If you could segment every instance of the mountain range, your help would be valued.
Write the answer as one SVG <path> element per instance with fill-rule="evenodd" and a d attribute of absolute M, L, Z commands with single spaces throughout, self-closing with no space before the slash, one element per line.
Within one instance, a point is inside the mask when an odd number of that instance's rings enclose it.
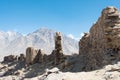
<path fill-rule="evenodd" d="M 46 54 L 50 54 L 54 48 L 54 39 L 55 33 L 56 31 L 49 29 L 45 28 L 41 28 L 33 32 L 28 34 L 25 36 L 20 33 L 12 31 L 5 32 L 1 31 L 0 32 L 0 47 L 1 45 L 0 50 L 0 61 L 3 57 L 4 56 L 10 54 L 16 54 L 14 55 L 18 54 L 17 55 L 21 53 L 25 53 L 26 48 L 29 47 L 33 47 L 37 49 L 42 49 L 44 50 Z M 62 33 L 62 38 L 63 48 L 64 54 L 65 54 L 69 55 L 74 53 L 78 53 L 78 41 L 75 40 L 63 34 Z"/>

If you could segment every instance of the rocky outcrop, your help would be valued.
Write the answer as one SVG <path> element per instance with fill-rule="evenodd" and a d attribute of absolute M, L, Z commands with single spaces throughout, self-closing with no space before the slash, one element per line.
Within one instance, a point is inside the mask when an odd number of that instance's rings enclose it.
<path fill-rule="evenodd" d="M 101 16 L 98 20 L 91 28 L 89 32 L 90 33 L 85 33 L 85 34 L 82 38 L 79 43 L 79 54 L 81 57 L 81 59 L 85 58 L 83 70 L 92 70 L 100 67 L 101 66 L 102 66 L 106 64 L 111 64 L 114 60 L 114 62 L 120 60 L 120 13 L 116 8 L 112 7 L 108 7 L 106 8 L 102 11 L 102 15 Z"/>
<path fill-rule="evenodd" d="M 24 54 L 20 54 L 20 56 L 18 58 L 19 61 L 25 61 L 26 59 L 25 55 Z"/>
<path fill-rule="evenodd" d="M 45 53 L 44 50 L 40 49 L 39 49 L 34 61 L 36 63 L 43 63 L 44 61 L 44 57 Z"/>
<path fill-rule="evenodd" d="M 54 59 L 55 63 L 56 64 L 62 63 L 61 62 L 63 57 L 63 53 L 61 40 L 61 36 L 60 32 L 56 32 L 55 39 L 55 48 L 52 53 L 55 57 L 54 56 L 55 60 Z"/>
<path fill-rule="evenodd" d="M 37 50 L 36 50 L 32 47 L 28 47 L 26 50 L 26 64 L 33 64 L 36 56 L 37 54 Z"/>
<path fill-rule="evenodd" d="M 5 56 L 4 59 L 3 63 L 4 62 L 12 62 L 17 61 L 17 56 L 13 55 L 8 55 L 10 56 Z"/>
<path fill-rule="evenodd" d="M 20 56 L 16 55 L 11 55 L 5 56 L 3 62 L 8 62 L 21 61 L 25 61 L 26 59 L 25 55 L 24 54 L 20 54 Z"/>

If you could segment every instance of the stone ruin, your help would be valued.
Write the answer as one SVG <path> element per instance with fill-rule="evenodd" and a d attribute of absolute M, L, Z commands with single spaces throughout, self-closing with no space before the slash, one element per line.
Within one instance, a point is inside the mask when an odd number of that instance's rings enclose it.
<path fill-rule="evenodd" d="M 8 62 L 21 61 L 25 61 L 26 58 L 25 55 L 21 53 L 20 56 L 15 55 L 11 55 L 5 56 L 3 62 Z"/>
<path fill-rule="evenodd" d="M 102 15 L 101 16 L 95 24 L 94 23 L 89 32 L 90 33 L 84 33 L 84 36 L 80 39 L 79 44 L 79 55 L 70 55 L 72 56 L 63 55 L 63 53 L 61 39 L 62 41 L 60 32 L 56 32 L 55 39 L 55 48 L 50 55 L 46 55 L 44 50 L 41 49 L 37 50 L 32 47 L 28 47 L 26 50 L 26 58 L 24 54 L 22 54 L 18 57 L 14 56 L 15 55 L 6 56 L 4 57 L 4 61 L 6 61 L 10 62 L 18 60 L 21 61 L 25 61 L 27 65 L 31 65 L 36 63 L 40 63 L 40 65 L 44 65 L 44 68 L 51 66 L 57 67 L 62 66 L 61 70 L 62 69 L 65 69 L 65 71 L 85 71 L 94 70 L 103 67 L 104 65 L 111 64 L 115 63 L 115 62 L 120 60 L 120 13 L 116 8 L 112 7 L 107 7 L 102 11 Z M 49 64 L 51 65 L 48 65 Z"/>
<path fill-rule="evenodd" d="M 45 52 L 41 49 L 39 49 L 35 58 L 34 62 L 37 63 L 43 63 L 44 62 L 44 58 Z"/>
<path fill-rule="evenodd" d="M 32 47 L 28 47 L 26 50 L 26 64 L 30 65 L 28 64 L 34 64 L 34 61 L 38 51 L 36 50 Z"/>
<path fill-rule="evenodd" d="M 56 32 L 55 39 L 55 48 L 50 55 L 46 55 L 44 50 L 40 49 L 37 50 L 32 47 L 28 47 L 26 50 L 26 57 L 24 54 L 20 54 L 20 56 L 11 55 L 7 56 L 4 57 L 4 61 L 2 62 L 9 62 L 20 61 L 24 61 L 28 66 L 33 64 L 38 63 L 46 65 L 47 63 L 52 62 L 52 65 L 55 65 L 53 66 L 58 65 L 61 63 L 62 63 L 64 55 L 63 54 L 62 45 L 61 40 L 62 40 L 60 32 Z"/>
<path fill-rule="evenodd" d="M 116 8 L 112 7 L 108 7 L 106 8 L 102 11 L 102 15 L 101 16 L 98 20 L 91 28 L 89 32 L 90 33 L 85 33 L 85 34 L 79 42 L 79 52 L 80 58 L 86 60 L 83 62 L 84 64 L 83 70 L 93 70 L 99 68 L 101 66 L 108 64 L 112 64 L 112 63 L 117 61 L 120 60 L 120 13 Z"/>
<path fill-rule="evenodd" d="M 5 56 L 4 58 L 4 62 L 10 62 L 17 61 L 18 57 L 14 55 L 8 55 L 10 56 Z"/>
<path fill-rule="evenodd" d="M 20 54 L 19 58 L 18 56 L 18 61 L 25 61 L 26 60 L 26 56 L 24 54 Z"/>
<path fill-rule="evenodd" d="M 54 56 L 55 54 L 55 60 L 54 61 L 56 62 L 54 62 L 56 65 L 61 63 L 62 62 L 63 54 L 62 45 L 61 40 L 61 36 L 60 32 L 56 32 L 55 41 L 55 48 L 52 53 Z"/>
<path fill-rule="evenodd" d="M 54 66 L 55 65 L 59 65 L 57 64 L 61 63 L 63 55 L 63 53 L 61 41 L 61 36 L 60 32 L 56 32 L 55 39 L 55 49 L 51 52 L 53 53 L 49 55 L 45 55 L 44 49 L 43 51 L 42 49 L 36 50 L 32 47 L 28 47 L 26 50 L 26 62 L 28 65 L 36 63 L 46 63 L 52 61 L 53 61 Z"/>

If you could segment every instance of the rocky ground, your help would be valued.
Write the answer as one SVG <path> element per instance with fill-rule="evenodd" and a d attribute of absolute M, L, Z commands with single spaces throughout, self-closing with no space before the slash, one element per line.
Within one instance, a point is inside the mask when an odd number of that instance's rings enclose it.
<path fill-rule="evenodd" d="M 17 64 L 13 63 L 8 65 L 6 64 L 0 64 L 0 80 L 120 80 L 120 62 L 116 62 L 118 63 L 111 65 L 107 65 L 105 66 L 101 69 L 96 70 L 87 72 L 64 72 L 60 71 L 57 67 L 55 67 L 51 69 L 45 69 L 43 72 L 42 68 L 38 67 L 41 65 L 37 64 L 32 65 L 28 68 L 24 68 L 26 67 L 20 69 L 20 67 L 21 63 L 17 68 L 16 65 Z M 16 67 L 16 71 L 15 69 Z M 17 70 L 18 69 L 20 70 Z M 10 75 L 11 74 L 13 75 Z M 5 75 L 7 76 L 4 76 Z"/>

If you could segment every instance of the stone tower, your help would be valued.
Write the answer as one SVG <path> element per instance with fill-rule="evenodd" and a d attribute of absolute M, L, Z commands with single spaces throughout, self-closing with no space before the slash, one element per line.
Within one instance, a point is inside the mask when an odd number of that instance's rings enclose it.
<path fill-rule="evenodd" d="M 54 63 L 57 65 L 58 64 L 62 61 L 62 59 L 63 53 L 61 39 L 62 41 L 60 32 L 56 32 L 55 39 L 55 48 L 52 53 L 55 57 Z"/>

